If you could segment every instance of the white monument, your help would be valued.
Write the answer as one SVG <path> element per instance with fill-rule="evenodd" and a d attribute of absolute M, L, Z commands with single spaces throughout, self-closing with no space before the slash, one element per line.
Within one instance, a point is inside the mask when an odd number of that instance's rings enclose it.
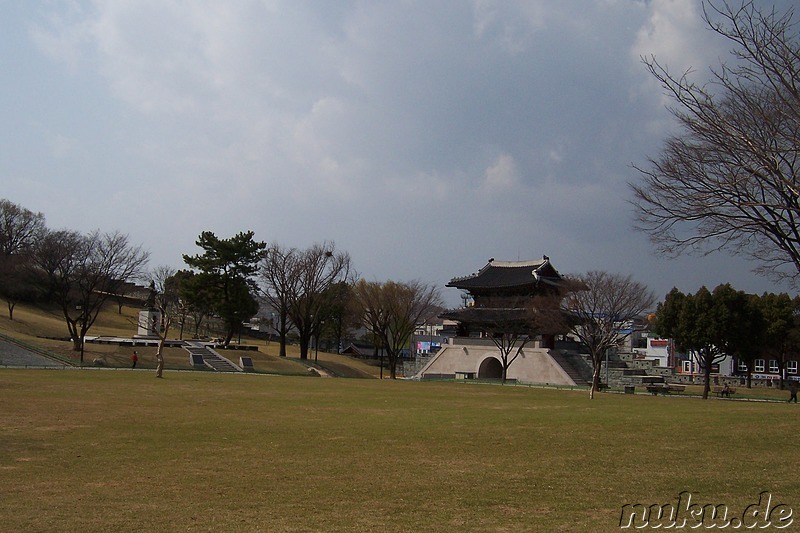
<path fill-rule="evenodd" d="M 161 313 L 155 306 L 155 294 L 156 294 L 154 282 L 151 281 L 150 287 L 150 291 L 147 302 L 145 304 L 145 308 L 139 311 L 138 320 L 138 325 L 136 337 L 143 338 L 159 338 L 161 323 Z"/>
<path fill-rule="evenodd" d="M 160 332 L 161 316 L 160 312 L 155 309 L 142 309 L 139 313 L 138 320 L 137 337 L 158 337 Z"/>

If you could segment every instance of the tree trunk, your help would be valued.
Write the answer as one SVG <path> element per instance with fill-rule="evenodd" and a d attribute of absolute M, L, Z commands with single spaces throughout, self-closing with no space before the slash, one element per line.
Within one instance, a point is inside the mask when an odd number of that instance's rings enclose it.
<path fill-rule="evenodd" d="M 223 344 L 224 347 L 228 347 L 231 341 L 234 334 L 235 333 L 234 328 L 229 328 L 225 338 Z"/>
<path fill-rule="evenodd" d="M 163 354 L 164 340 L 162 337 L 159 341 L 156 357 L 157 366 L 156 369 L 156 378 L 163 378 L 164 361 Z"/>
<path fill-rule="evenodd" d="M 594 394 L 599 389 L 601 366 L 600 364 L 595 362 L 593 366 L 592 381 L 589 395 L 590 399 L 594 399 Z"/>
<path fill-rule="evenodd" d="M 73 351 L 81 352 L 83 346 L 81 341 L 82 339 L 78 331 L 77 322 L 67 317 L 68 330 L 70 334 L 73 345 Z"/>
<path fill-rule="evenodd" d="M 288 325 L 288 318 L 286 314 L 282 313 L 280 317 L 279 326 L 280 348 L 279 357 L 287 357 L 287 337 L 289 328 Z"/>
<path fill-rule="evenodd" d="M 703 399 L 708 399 L 710 388 L 711 361 L 706 360 L 704 371 L 704 380 L 705 380 L 703 392 Z"/>
<path fill-rule="evenodd" d="M 282 331 L 279 336 L 279 357 L 287 357 L 287 343 L 286 332 Z"/>
<path fill-rule="evenodd" d="M 301 333 L 299 341 L 300 343 L 300 360 L 308 360 L 309 341 L 308 336 Z"/>

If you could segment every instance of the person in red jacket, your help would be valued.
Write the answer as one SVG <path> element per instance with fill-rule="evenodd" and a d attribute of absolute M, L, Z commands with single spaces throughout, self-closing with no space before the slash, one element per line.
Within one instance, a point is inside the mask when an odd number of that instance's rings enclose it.
<path fill-rule="evenodd" d="M 138 360 L 138 355 L 136 351 L 134 350 L 132 355 L 131 358 L 132 364 L 132 368 L 136 368 L 136 367 Z"/>

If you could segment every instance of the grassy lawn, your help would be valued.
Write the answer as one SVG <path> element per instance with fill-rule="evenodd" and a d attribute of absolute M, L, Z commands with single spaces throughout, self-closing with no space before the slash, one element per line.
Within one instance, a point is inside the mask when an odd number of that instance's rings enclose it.
<path fill-rule="evenodd" d="M 749 389 L 744 386 L 736 385 L 732 388 L 736 391 L 729 397 L 732 399 L 766 400 L 773 401 L 784 401 L 789 398 L 788 383 L 785 390 L 781 390 L 777 385 L 774 387 L 754 386 Z M 688 384 L 684 391 L 679 393 L 673 392 L 670 396 L 682 396 L 701 397 L 704 389 L 703 385 L 697 384 Z M 636 392 L 641 393 L 646 393 L 646 387 L 642 386 L 636 386 Z M 715 398 L 718 396 L 710 391 L 709 398 Z"/>
<path fill-rule="evenodd" d="M 796 469 L 798 406 L 781 403 L 725 401 L 642 395 L 602 394 L 590 402 L 585 392 L 487 385 L 176 372 L 159 381 L 151 373 L 90 370 L 43 371 L 0 369 L 0 529 L 6 531 L 141 530 L 266 531 L 301 530 L 444 531 L 617 531 L 622 505 L 628 503 L 661 504 L 676 500 L 679 492 L 690 491 L 698 503 L 726 504 L 734 515 L 757 501 L 761 490 L 800 512 L 800 481 Z"/>

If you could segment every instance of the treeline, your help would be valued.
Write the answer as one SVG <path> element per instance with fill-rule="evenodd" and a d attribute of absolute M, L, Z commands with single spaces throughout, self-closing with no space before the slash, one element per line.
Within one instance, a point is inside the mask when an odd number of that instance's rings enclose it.
<path fill-rule="evenodd" d="M 436 316 L 441 309 L 442 301 L 437 287 L 419 281 L 403 282 L 378 282 L 359 279 L 347 252 L 337 250 L 333 242 L 324 242 L 302 249 L 256 241 L 251 230 L 227 239 L 218 238 L 213 232 L 203 232 L 196 243 L 202 250 L 201 254 L 182 257 L 191 270 L 175 273 L 175 286 L 184 310 L 217 315 L 224 321 L 226 328 L 225 344 L 229 343 L 245 321 L 254 316 L 259 308 L 258 299 L 266 300 L 271 310 L 271 325 L 277 332 L 280 342 L 280 356 L 286 356 L 287 340 L 290 330 L 298 336 L 301 359 L 308 359 L 311 343 L 323 337 L 335 339 L 338 347 L 350 328 L 362 327 L 370 332 L 376 345 L 386 354 L 391 378 L 396 377 L 396 365 L 402 350 L 407 346 L 416 325 Z"/>
<path fill-rule="evenodd" d="M 220 238 L 210 231 L 202 232 L 196 243 L 202 253 L 182 256 L 187 269 L 177 270 L 164 266 L 148 271 L 149 253 L 119 232 L 106 233 L 94 231 L 84 235 L 74 231 L 48 229 L 43 216 L 4 199 L 0 201 L 0 295 L 7 303 L 9 319 L 13 320 L 14 307 L 21 301 L 44 302 L 57 306 L 62 312 L 75 350 L 80 352 L 83 363 L 83 344 L 85 337 L 109 299 L 121 297 L 133 282 L 150 282 L 151 293 L 148 305 L 159 311 L 158 335 L 165 335 L 174 324 L 182 329 L 191 319 L 197 335 L 201 322 L 212 316 L 220 318 L 225 327 L 224 344 L 228 344 L 245 323 L 258 314 L 261 301 L 268 302 L 281 345 L 280 356 L 286 356 L 287 337 L 290 331 L 298 335 L 301 357 L 307 360 L 312 341 L 323 335 L 341 342 L 349 328 L 363 326 L 387 356 L 391 376 L 395 378 L 397 359 L 408 343 L 416 325 L 437 315 L 443 302 L 437 288 L 422 282 L 376 282 L 358 278 L 348 253 L 336 249 L 333 242 L 324 242 L 302 249 L 256 241 L 252 231 L 241 232 L 230 238 Z"/>
<path fill-rule="evenodd" d="M 800 297 L 790 297 L 787 293 L 754 295 L 733 289 L 729 284 L 722 284 L 711 291 L 703 287 L 693 294 L 684 294 L 675 287 L 659 305 L 656 314 L 655 330 L 661 337 L 672 339 L 678 350 L 688 354 L 697 362 L 705 377 L 704 397 L 708 396 L 712 367 L 718 364 L 727 356 L 734 356 L 737 363 L 747 367 L 747 384 L 749 388 L 756 359 L 775 359 L 779 366 L 781 389 L 787 361 L 795 359 L 800 351 Z"/>
<path fill-rule="evenodd" d="M 13 320 L 14 307 L 21 301 L 44 301 L 57 306 L 62 312 L 75 350 L 80 352 L 83 363 L 83 340 L 109 298 L 120 293 L 126 284 L 145 276 L 149 253 L 140 246 L 131 245 L 127 236 L 118 232 L 104 233 L 98 230 L 85 234 L 69 230 L 53 230 L 47 227 L 43 216 L 4 199 L 0 203 L 0 294 L 7 303 L 9 318 Z"/>

